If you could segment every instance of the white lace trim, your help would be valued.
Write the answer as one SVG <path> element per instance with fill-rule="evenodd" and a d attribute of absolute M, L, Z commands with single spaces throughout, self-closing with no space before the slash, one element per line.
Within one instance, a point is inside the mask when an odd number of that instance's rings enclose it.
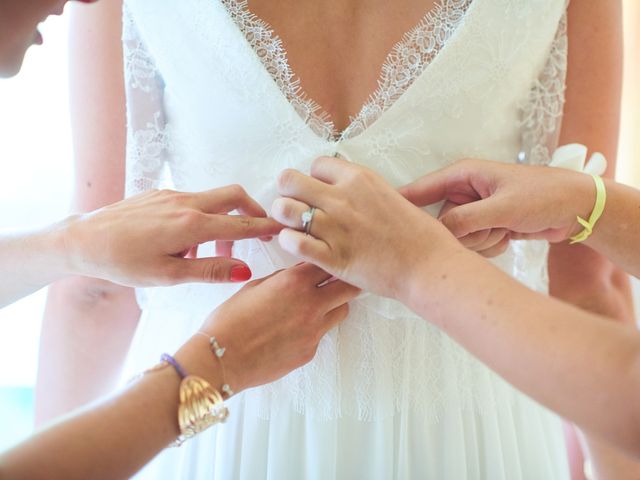
<path fill-rule="evenodd" d="M 171 149 L 171 139 L 166 124 L 162 105 L 164 85 L 154 60 L 147 50 L 140 36 L 131 13 L 125 3 L 123 10 L 123 47 L 125 86 L 127 97 L 127 110 L 126 185 L 125 190 L 128 197 L 151 189 L 160 187 L 165 164 Z"/>
<path fill-rule="evenodd" d="M 287 99 L 300 116 L 318 136 L 325 139 L 338 141 L 357 136 L 378 119 L 414 82 L 437 55 L 460 24 L 472 0 L 440 0 L 423 18 L 418 25 L 404 35 L 401 41 L 396 44 L 388 55 L 382 67 L 377 89 L 368 99 L 355 117 L 351 117 L 349 125 L 342 132 L 338 132 L 328 113 L 322 111 L 320 106 L 302 91 L 299 78 L 295 76 L 288 62 L 286 51 L 281 40 L 267 23 L 248 10 L 247 0 L 221 0 L 231 17 Z"/>
<path fill-rule="evenodd" d="M 567 16 L 565 12 L 560 22 L 545 66 L 541 74 L 533 84 L 526 102 L 521 111 L 522 143 L 522 149 L 519 160 L 520 163 L 540 164 L 548 164 L 557 145 L 561 124 L 565 99 L 568 48 L 567 27 Z"/>
<path fill-rule="evenodd" d="M 157 85 L 158 71 L 154 60 L 148 52 L 138 33 L 134 20 L 126 4 L 123 7 L 123 48 L 125 83 L 128 87 L 135 89 L 139 89 L 144 92 L 153 95 L 158 93 L 154 89 Z"/>

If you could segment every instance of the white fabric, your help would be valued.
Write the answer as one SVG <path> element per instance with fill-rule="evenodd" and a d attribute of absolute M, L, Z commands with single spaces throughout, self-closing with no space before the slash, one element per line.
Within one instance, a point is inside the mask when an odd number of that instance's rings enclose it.
<path fill-rule="evenodd" d="M 129 134 L 127 191 L 131 193 L 168 184 L 180 190 L 197 191 L 238 182 L 267 209 L 276 197 L 275 178 L 287 166 L 306 171 L 316 156 L 338 152 L 345 158 L 373 168 L 398 186 L 460 158 L 474 156 L 509 162 L 522 161 L 543 163 L 549 158 L 562 109 L 566 60 L 565 0 L 444 0 L 395 47 L 384 66 L 379 88 L 344 132 L 336 132 L 327 115 L 300 91 L 278 39 L 265 23 L 246 12 L 246 6 L 233 0 L 126 0 L 124 37 L 128 94 Z M 350 317 L 322 340 L 315 360 L 276 383 L 244 392 L 230 401 L 231 420 L 175 450 L 166 451 L 141 473 L 139 478 L 346 479 L 430 478 L 435 479 L 568 479 L 561 429 L 557 418 L 509 386 L 441 332 L 398 303 L 366 293 L 352 303 Z M 147 290 L 140 296 L 143 312 L 127 366 L 132 373 L 155 363 L 162 352 L 175 350 L 201 323 L 205 315 L 237 290 L 237 286 L 190 285 Z M 518 241 L 495 263 L 533 289 L 547 291 L 546 243 Z M 248 262 L 258 277 L 296 262 L 274 243 L 237 242 L 234 254 Z"/>
<path fill-rule="evenodd" d="M 603 154 L 599 152 L 594 152 L 587 162 L 588 149 L 585 145 L 579 144 L 567 144 L 556 149 L 552 156 L 549 166 L 557 167 L 600 176 L 604 174 L 607 168 L 607 161 Z"/>

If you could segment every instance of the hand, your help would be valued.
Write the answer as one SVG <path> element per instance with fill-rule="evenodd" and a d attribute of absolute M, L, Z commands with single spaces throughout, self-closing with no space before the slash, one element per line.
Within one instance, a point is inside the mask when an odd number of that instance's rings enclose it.
<path fill-rule="evenodd" d="M 235 295 L 213 312 L 203 325 L 201 330 L 215 337 L 226 350 L 223 359 L 228 383 L 235 392 L 274 381 L 310 361 L 314 356 L 319 342 L 324 334 L 335 325 L 346 318 L 348 311 L 348 302 L 359 293 L 358 289 L 340 281 L 325 283 L 331 276 L 317 267 L 309 264 L 302 264 L 249 283 Z M 180 361 L 184 360 L 186 369 L 194 373 L 201 372 L 205 378 L 211 375 L 213 358 L 205 338 L 195 335 L 178 354 Z M 214 384 L 222 383 L 217 364 L 214 364 Z"/>
<path fill-rule="evenodd" d="M 462 249 L 448 231 L 436 220 L 406 200 L 380 176 L 367 169 L 334 157 L 321 157 L 313 163 L 310 177 L 294 170 L 287 170 L 279 177 L 279 191 L 285 198 L 276 200 L 272 208 L 274 218 L 288 227 L 280 233 L 279 242 L 285 250 L 326 270 L 342 280 L 378 294 L 402 300 L 411 287 L 412 279 L 423 259 L 448 257 L 451 250 Z M 312 204 L 316 209 L 309 236 L 302 233 L 301 216 Z"/>
<path fill-rule="evenodd" d="M 197 193 L 183 193 L 166 190 L 147 192 L 88 214 L 73 216 L 63 223 L 64 248 L 70 273 L 105 279 L 128 286 L 146 286 L 169 285 L 188 282 L 213 282 L 246 281 L 251 277 L 251 271 L 245 263 L 236 259 L 219 257 L 196 259 L 194 254 L 199 244 L 215 240 L 224 241 L 258 237 L 268 237 L 277 233 L 282 227 L 274 220 L 266 218 L 266 212 L 237 185 Z M 226 214 L 237 209 L 243 216 Z"/>
<path fill-rule="evenodd" d="M 595 202 L 595 190 L 592 179 L 588 175 L 563 169 L 537 166 L 512 165 L 490 161 L 467 159 L 430 174 L 400 189 L 400 193 L 417 206 L 424 206 L 445 200 L 439 217 L 442 223 L 467 247 L 489 257 L 502 253 L 507 247 L 510 239 L 543 239 L 552 242 L 561 242 L 582 230 L 575 217 L 588 218 Z"/>

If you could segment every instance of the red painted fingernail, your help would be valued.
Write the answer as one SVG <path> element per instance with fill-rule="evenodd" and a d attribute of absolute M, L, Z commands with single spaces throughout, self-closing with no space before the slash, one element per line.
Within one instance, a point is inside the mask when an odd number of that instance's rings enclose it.
<path fill-rule="evenodd" d="M 231 268 L 230 278 L 232 282 L 243 282 L 248 280 L 251 278 L 252 274 L 251 270 L 246 266 L 241 265 Z"/>

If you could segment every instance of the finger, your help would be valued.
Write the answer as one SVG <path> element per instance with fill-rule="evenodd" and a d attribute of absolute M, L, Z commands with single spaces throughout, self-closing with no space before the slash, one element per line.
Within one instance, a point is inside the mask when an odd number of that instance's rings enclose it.
<path fill-rule="evenodd" d="M 483 256 L 487 258 L 492 258 L 502 254 L 506 251 L 509 246 L 510 240 L 510 236 L 506 235 L 502 240 L 493 246 L 483 251 L 478 252 Z"/>
<path fill-rule="evenodd" d="M 281 173 L 278 179 L 278 190 L 279 194 L 286 197 L 290 197 L 316 207 L 321 206 L 326 198 L 330 196 L 331 186 L 319 180 L 303 174 L 296 170 L 288 169 Z"/>
<path fill-rule="evenodd" d="M 418 206 L 422 207 L 436 203 L 445 199 L 446 197 L 447 186 L 449 178 L 452 174 L 452 167 L 445 167 L 445 168 L 426 175 L 411 183 L 400 188 L 399 191 L 406 199 Z"/>
<path fill-rule="evenodd" d="M 323 283 L 332 278 L 331 274 L 327 272 L 321 268 L 313 264 L 305 262 L 303 262 L 291 268 L 300 275 L 304 282 L 310 284 L 308 285 L 317 286 Z"/>
<path fill-rule="evenodd" d="M 197 238 L 198 243 L 204 243 L 209 241 L 222 240 L 237 240 L 277 235 L 283 227 L 283 226 L 273 219 L 269 218 L 258 218 L 249 216 L 235 215 L 204 215 L 201 222 L 198 223 L 198 228 L 194 229 L 193 233 Z"/>
<path fill-rule="evenodd" d="M 311 170 L 311 176 L 328 184 L 336 184 L 340 179 L 345 177 L 350 170 L 357 167 L 351 163 L 341 158 L 324 156 L 318 158 L 312 163 Z"/>
<path fill-rule="evenodd" d="M 231 258 L 233 254 L 233 249 L 234 241 L 215 241 L 215 256 L 220 257 Z"/>
<path fill-rule="evenodd" d="M 323 318 L 322 325 L 322 329 L 321 333 L 325 333 L 332 329 L 336 325 L 343 321 L 348 317 L 349 311 L 349 305 L 345 303 L 327 313 Z"/>
<path fill-rule="evenodd" d="M 490 236 L 494 229 L 486 229 L 480 231 L 474 232 L 459 238 L 460 243 L 465 247 L 469 249 L 474 250 L 483 249 L 482 247 L 478 248 L 475 247 L 484 245 L 487 240 Z"/>
<path fill-rule="evenodd" d="M 301 232 L 287 228 L 282 230 L 278 238 L 280 245 L 284 250 L 302 260 L 313 263 L 321 267 L 325 268 L 330 264 L 331 254 L 331 250 L 328 244 L 310 235 L 306 235 Z"/>
<path fill-rule="evenodd" d="M 337 307 L 354 299 L 361 291 L 360 289 L 339 280 L 336 280 L 329 283 L 324 286 L 320 287 L 324 300 L 328 302 L 330 308 L 332 309 Z"/>
<path fill-rule="evenodd" d="M 511 205 L 506 201 L 495 196 L 491 196 L 486 199 L 473 202 L 457 206 L 441 216 L 440 220 L 458 239 L 471 233 L 492 228 L 508 228 L 511 222 L 512 210 Z"/>
<path fill-rule="evenodd" d="M 203 212 L 212 214 L 227 213 L 236 210 L 241 211 L 244 215 L 256 217 L 266 217 L 266 211 L 261 207 L 257 201 L 250 197 L 244 189 L 238 185 L 232 185 L 202 192 L 196 193 L 193 198 L 194 206 Z"/>
<path fill-rule="evenodd" d="M 430 205 L 446 199 L 453 200 L 459 204 L 470 202 L 480 198 L 474 187 L 474 178 L 477 182 L 487 170 L 491 169 L 491 162 L 483 162 L 471 159 L 465 159 L 426 175 L 411 183 L 399 189 L 400 193 L 413 203 L 420 207 Z"/>
<path fill-rule="evenodd" d="M 448 200 L 445 200 L 442 206 L 438 215 L 438 219 L 439 219 L 447 213 L 454 208 L 458 207 L 460 204 L 452 202 Z"/>
<path fill-rule="evenodd" d="M 306 204 L 290 198 L 280 198 L 274 201 L 271 212 L 274 219 L 280 223 L 288 227 L 303 231 L 303 224 L 302 217 L 304 213 L 309 211 L 310 207 Z M 326 232 L 326 228 L 328 223 L 328 218 L 325 212 L 317 207 L 314 211 L 312 220 L 309 231 L 310 234 L 316 236 L 317 238 L 321 237 L 320 232 Z"/>
<path fill-rule="evenodd" d="M 484 242 L 479 243 L 470 249 L 481 252 L 489 249 L 493 247 L 499 243 L 507 236 L 509 236 L 509 231 L 505 229 L 499 228 L 489 230 L 489 234 Z"/>
<path fill-rule="evenodd" d="M 191 259 L 176 259 L 170 266 L 170 272 L 168 280 L 172 284 L 193 282 L 202 283 L 227 283 L 231 282 L 235 283 L 247 281 L 251 278 L 252 274 L 251 270 L 245 263 L 238 259 L 214 257 L 213 258 Z"/>

